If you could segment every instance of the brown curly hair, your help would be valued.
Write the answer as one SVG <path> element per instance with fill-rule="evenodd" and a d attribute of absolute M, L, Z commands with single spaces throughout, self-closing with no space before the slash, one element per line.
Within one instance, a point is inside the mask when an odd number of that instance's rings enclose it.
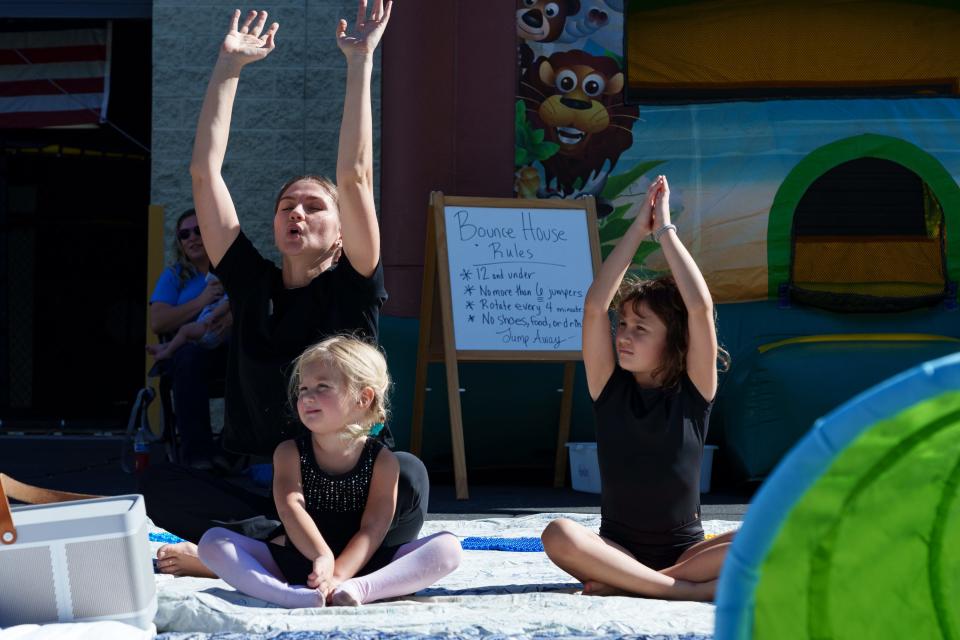
<path fill-rule="evenodd" d="M 611 307 L 620 316 L 627 303 L 639 315 L 641 303 L 646 303 L 649 308 L 664 324 L 667 330 L 665 347 L 661 364 L 652 374 L 654 379 L 660 381 L 663 388 L 676 387 L 687 369 L 686 357 L 689 344 L 688 313 L 675 281 L 670 275 L 653 279 L 644 279 L 628 276 L 622 281 Z M 729 353 L 722 347 L 718 345 L 719 371 L 725 371 L 729 368 L 730 358 Z"/>

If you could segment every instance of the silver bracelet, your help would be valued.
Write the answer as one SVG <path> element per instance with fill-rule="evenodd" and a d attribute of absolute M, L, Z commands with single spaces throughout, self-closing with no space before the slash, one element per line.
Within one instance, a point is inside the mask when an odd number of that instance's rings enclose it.
<path fill-rule="evenodd" d="M 661 236 L 669 230 L 677 231 L 677 227 L 672 224 L 666 224 L 654 232 L 653 236 L 655 241 L 659 243 Z"/>

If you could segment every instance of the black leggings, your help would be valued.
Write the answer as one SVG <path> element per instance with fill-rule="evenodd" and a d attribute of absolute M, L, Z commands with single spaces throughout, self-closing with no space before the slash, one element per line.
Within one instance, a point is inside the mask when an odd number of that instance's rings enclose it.
<path fill-rule="evenodd" d="M 147 514 L 155 524 L 180 537 L 196 543 L 208 529 L 218 526 L 233 530 L 261 541 L 271 534 L 280 524 L 273 498 L 253 493 L 206 472 L 171 464 L 162 464 L 147 468 L 139 477 L 139 490 L 144 495 Z M 383 542 L 384 546 L 396 546 L 417 538 L 426 516 L 429 499 L 429 479 L 423 463 L 415 456 L 407 452 L 394 452 L 398 459 L 400 470 L 396 511 L 391 529 Z"/>
<path fill-rule="evenodd" d="M 211 428 L 209 406 L 209 380 L 213 377 L 221 377 L 226 367 L 227 347 L 222 346 L 212 350 L 204 348 L 195 343 L 187 343 L 177 350 L 169 363 L 159 368 L 166 370 L 171 379 L 173 397 L 176 407 L 177 427 L 181 440 L 182 461 L 186 464 L 210 459 L 216 452 Z"/>

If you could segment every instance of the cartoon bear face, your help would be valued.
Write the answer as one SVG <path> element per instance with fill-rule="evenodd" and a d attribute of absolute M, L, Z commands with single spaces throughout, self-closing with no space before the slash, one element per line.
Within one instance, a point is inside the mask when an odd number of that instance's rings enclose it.
<path fill-rule="evenodd" d="M 580 0 L 517 0 L 516 20 L 518 37 L 522 39 L 540 42 L 550 42 L 556 40 L 562 34 L 566 18 L 580 11 Z"/>

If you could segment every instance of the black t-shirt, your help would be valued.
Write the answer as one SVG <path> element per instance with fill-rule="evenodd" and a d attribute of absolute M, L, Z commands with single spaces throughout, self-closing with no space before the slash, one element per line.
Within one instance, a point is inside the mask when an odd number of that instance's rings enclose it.
<path fill-rule="evenodd" d="M 383 282 L 382 263 L 368 279 L 355 271 L 344 254 L 336 265 L 301 288 L 288 289 L 283 286 L 281 269 L 260 254 L 241 231 L 214 270 L 223 283 L 231 304 L 234 321 L 230 341 L 225 392 L 225 421 L 223 437 L 224 448 L 241 453 L 271 455 L 278 443 L 302 433 L 303 428 L 289 402 L 288 384 L 292 361 L 311 345 L 333 335 L 348 333 L 376 342 L 380 309 L 387 297 Z"/>
<path fill-rule="evenodd" d="M 642 544 L 674 544 L 691 536 L 702 538 L 699 484 L 700 466 L 712 403 L 705 400 L 685 373 L 678 386 L 670 389 L 640 387 L 631 373 L 617 366 L 594 404 L 597 427 L 598 456 L 602 485 L 601 508 L 601 535 Z"/>

